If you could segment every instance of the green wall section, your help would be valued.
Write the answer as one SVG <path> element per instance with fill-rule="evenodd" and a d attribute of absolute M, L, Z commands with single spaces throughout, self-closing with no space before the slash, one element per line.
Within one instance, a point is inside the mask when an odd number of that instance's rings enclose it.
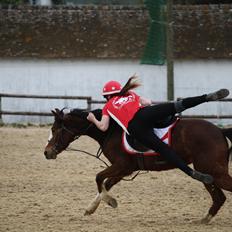
<path fill-rule="evenodd" d="M 151 64 L 162 65 L 165 63 L 166 51 L 166 19 L 165 12 L 166 4 L 166 0 L 155 0 L 157 1 L 150 0 L 146 0 L 145 4 L 149 12 L 150 18 L 150 27 L 144 52 L 141 62 L 143 64 Z"/>

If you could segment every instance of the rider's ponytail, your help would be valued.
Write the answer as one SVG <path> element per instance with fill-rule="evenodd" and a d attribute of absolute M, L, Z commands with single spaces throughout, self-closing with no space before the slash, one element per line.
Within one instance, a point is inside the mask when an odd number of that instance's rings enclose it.
<path fill-rule="evenodd" d="M 121 96 L 126 94 L 127 92 L 140 86 L 141 85 L 138 81 L 138 77 L 135 75 L 133 75 L 133 76 L 129 78 L 129 79 L 120 92 L 121 93 L 116 94 L 120 96 Z"/>

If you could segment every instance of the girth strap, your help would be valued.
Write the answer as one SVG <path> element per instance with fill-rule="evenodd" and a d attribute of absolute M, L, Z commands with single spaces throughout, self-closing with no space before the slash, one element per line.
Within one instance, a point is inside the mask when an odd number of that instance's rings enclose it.
<path fill-rule="evenodd" d="M 137 159 L 137 163 L 139 168 L 139 170 L 147 170 L 145 166 L 144 158 L 146 158 L 143 153 L 137 153 L 136 155 Z M 160 157 L 156 157 L 158 158 L 155 158 L 153 162 L 154 162 L 155 165 L 167 165 L 168 163 L 168 161 L 164 160 Z"/>
<path fill-rule="evenodd" d="M 142 153 L 137 153 L 136 158 L 137 156 L 137 163 L 140 171 L 141 170 L 145 170 L 144 159 L 144 154 Z"/>

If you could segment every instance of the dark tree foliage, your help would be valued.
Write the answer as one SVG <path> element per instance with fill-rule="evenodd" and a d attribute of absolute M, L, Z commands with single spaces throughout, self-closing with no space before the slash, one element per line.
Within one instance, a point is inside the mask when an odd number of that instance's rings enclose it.
<path fill-rule="evenodd" d="M 195 4 L 193 5 L 198 4 L 196 5 L 205 4 L 232 4 L 232 0 L 173 0 L 174 4 Z"/>

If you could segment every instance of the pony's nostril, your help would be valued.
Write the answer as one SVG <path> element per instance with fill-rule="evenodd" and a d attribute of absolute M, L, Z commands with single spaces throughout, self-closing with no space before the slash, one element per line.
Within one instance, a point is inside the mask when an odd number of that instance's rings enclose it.
<path fill-rule="evenodd" d="M 47 155 L 47 151 L 44 151 L 44 155 L 46 156 Z"/>

